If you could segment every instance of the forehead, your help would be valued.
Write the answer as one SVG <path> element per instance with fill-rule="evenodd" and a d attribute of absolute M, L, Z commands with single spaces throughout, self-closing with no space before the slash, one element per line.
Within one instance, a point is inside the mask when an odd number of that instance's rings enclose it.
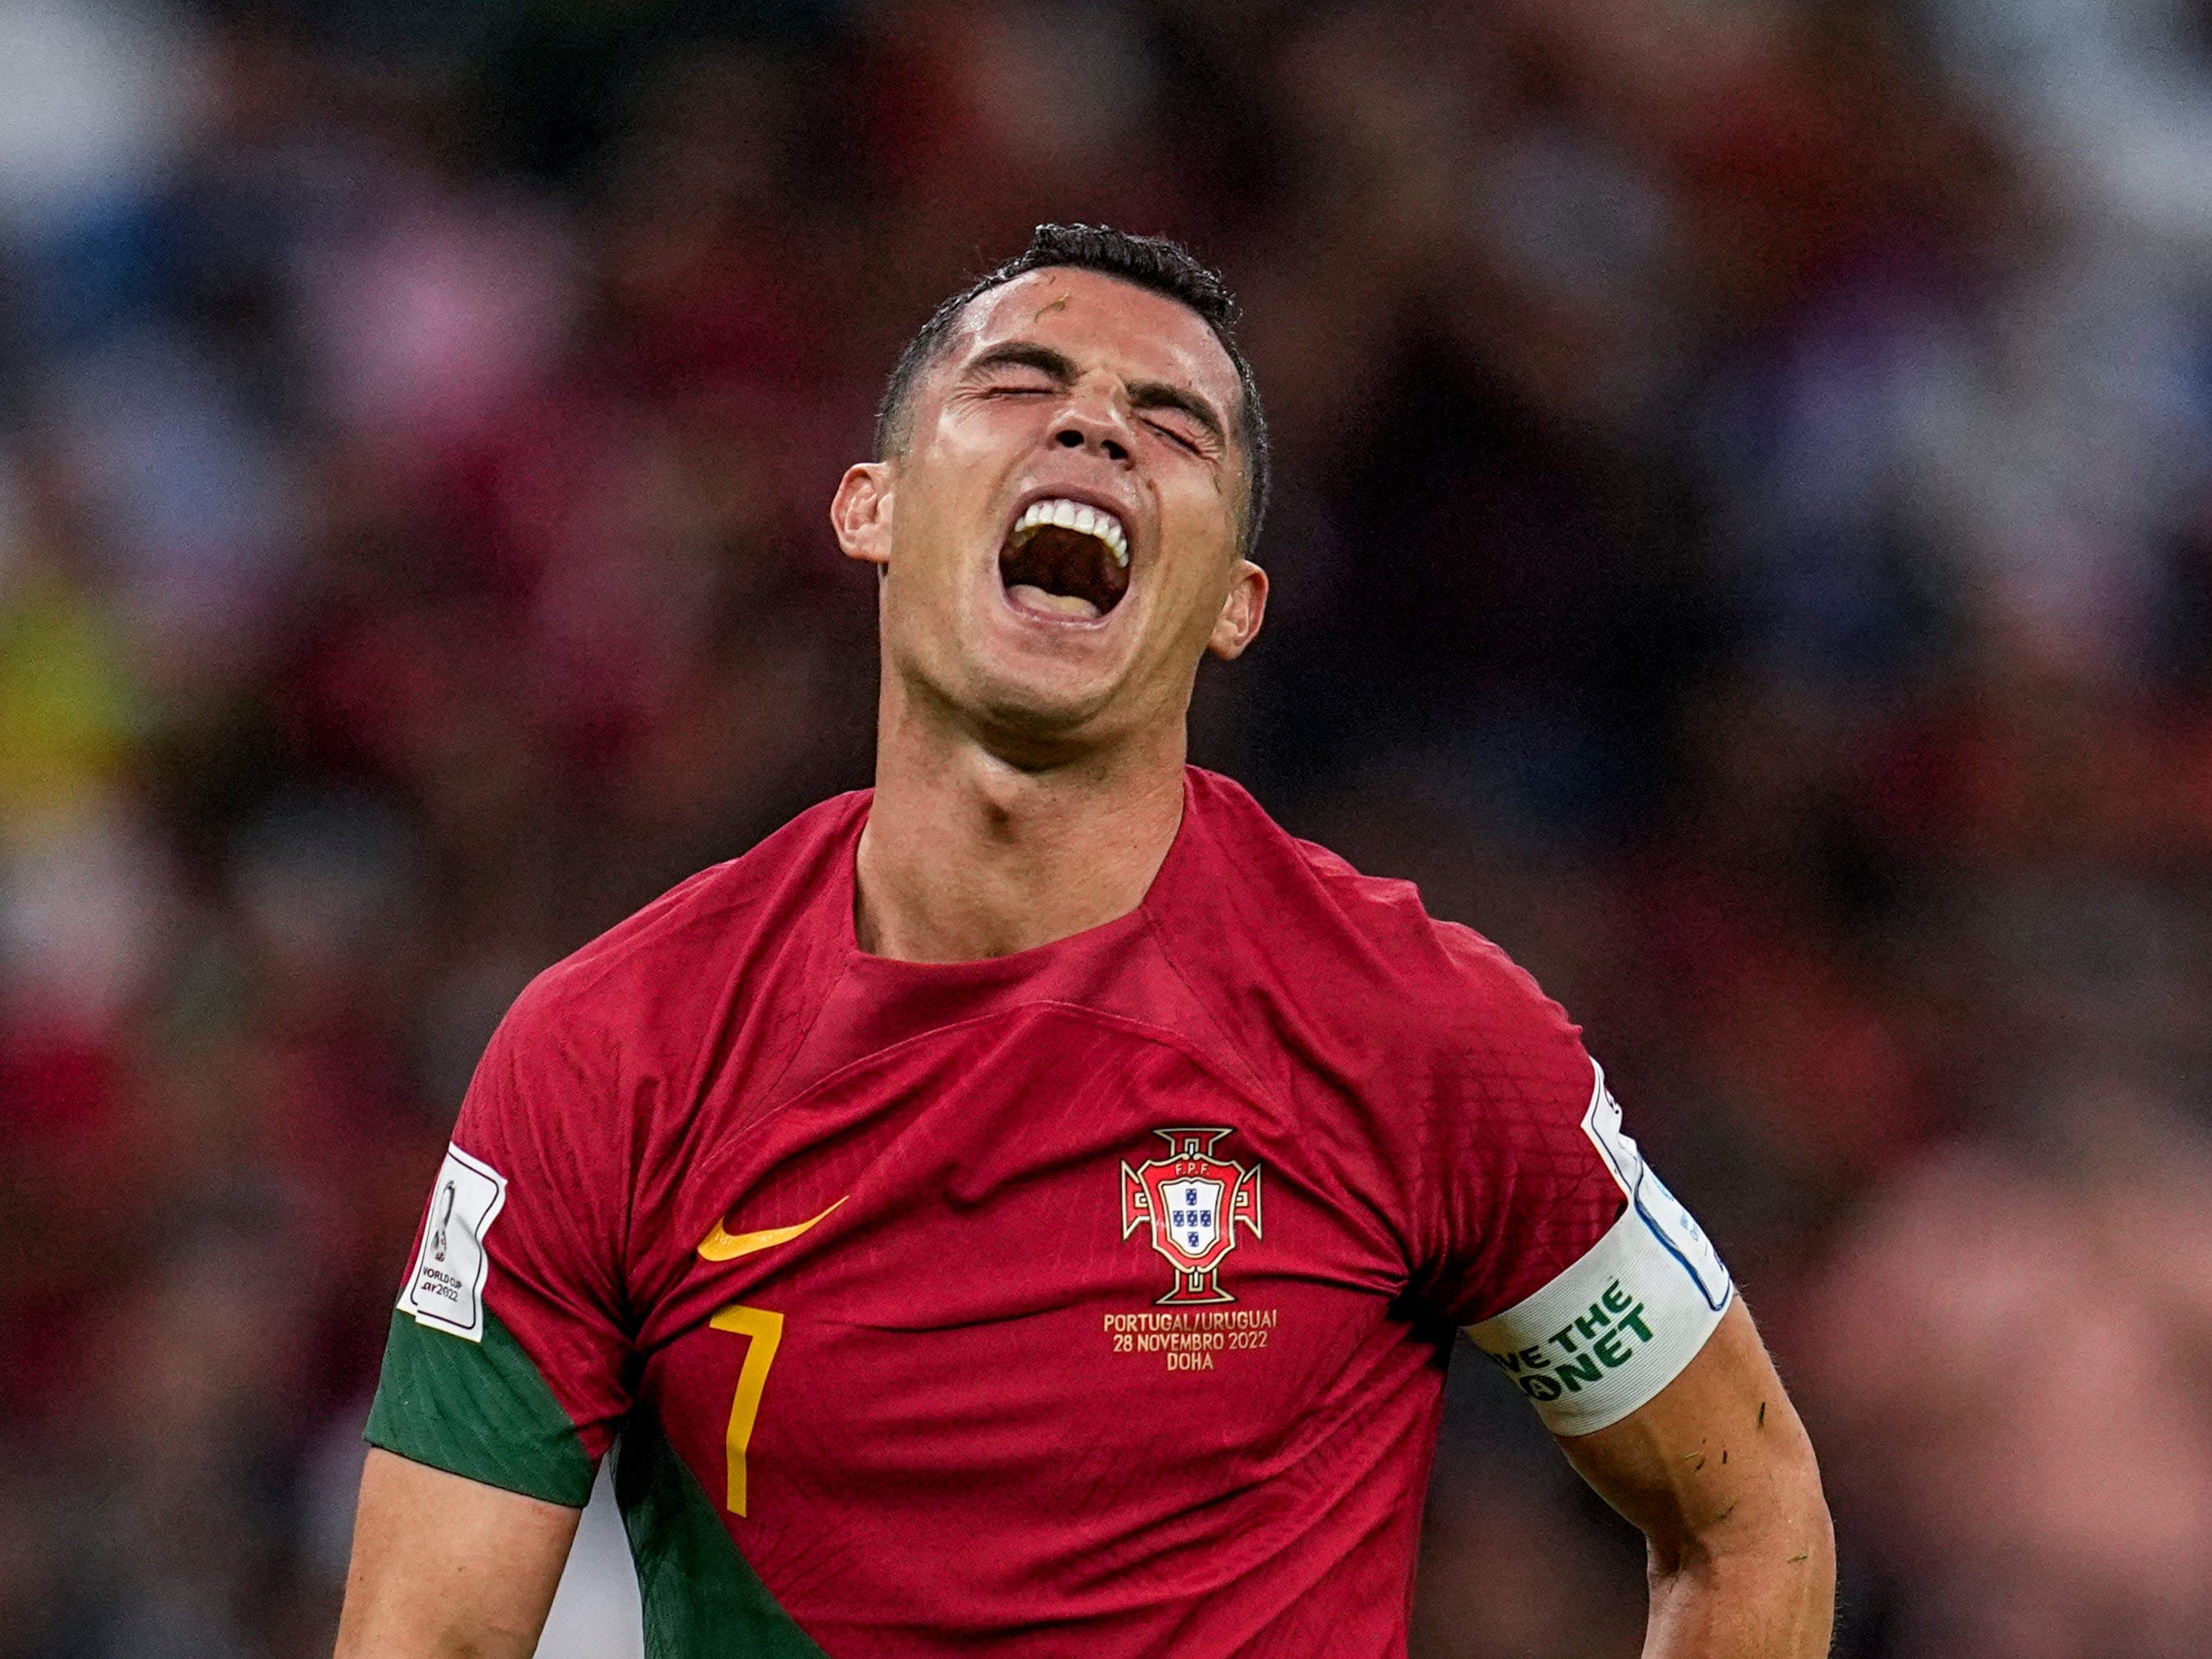
<path fill-rule="evenodd" d="M 1083 372 L 1103 368 L 1131 380 L 1162 381 L 1200 394 L 1228 421 L 1236 416 L 1239 387 L 1234 367 L 1210 326 L 1197 313 L 1174 299 L 1103 273 L 1079 269 L 1051 268 L 1029 273 L 978 297 L 969 305 L 953 333 L 946 359 L 955 368 L 983 351 L 1012 341 L 1033 342 L 1061 351 Z"/>

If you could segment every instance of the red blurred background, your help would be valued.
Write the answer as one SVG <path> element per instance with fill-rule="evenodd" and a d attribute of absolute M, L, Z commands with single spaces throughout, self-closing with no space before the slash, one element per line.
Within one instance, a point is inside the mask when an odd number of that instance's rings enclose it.
<path fill-rule="evenodd" d="M 1180 235 L 1237 283 L 1280 454 L 1268 635 L 1200 689 L 1194 757 L 1242 777 L 1281 818 L 1500 940 L 1582 1018 L 1641 1138 L 1735 1265 L 1812 1423 L 1838 1513 L 1849 1655 L 2182 1659 L 2212 1638 L 2212 7 L 2172 0 L 1491 0 L 1360 6 L 1240 1 L 0 1 L 0 1653 L 51 1658 L 326 1653 L 379 1348 L 417 1209 L 482 1042 L 526 978 L 677 879 L 869 774 L 874 674 L 871 584 L 836 558 L 823 512 L 898 346 L 940 296 L 1058 217 Z M 1481 1366 L 1460 1365 L 1429 1513 L 1415 1649 L 1421 1659 L 1632 1655 L 1641 1625 L 1640 1553 Z M 592 1518 L 544 1651 L 636 1651 L 617 1531 Z"/>

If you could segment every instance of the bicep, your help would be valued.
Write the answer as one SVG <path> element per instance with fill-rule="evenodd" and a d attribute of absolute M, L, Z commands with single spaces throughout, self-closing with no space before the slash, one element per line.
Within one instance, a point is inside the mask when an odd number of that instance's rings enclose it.
<path fill-rule="evenodd" d="M 1697 1354 L 1662 1390 L 1619 1421 L 1589 1434 L 1560 1437 L 1559 1445 L 1583 1479 L 1651 1540 L 1656 1570 L 1664 1573 L 1692 1556 L 1711 1558 L 1753 1551 L 1784 1566 L 1803 1564 L 1808 1577 L 1818 1577 L 1831 1552 L 1826 1512 L 1811 1443 L 1739 1296 Z"/>
<path fill-rule="evenodd" d="M 577 1527 L 580 1511 L 441 1470 L 373 1448 L 365 1464 L 344 1604 L 337 1638 L 337 1659 L 490 1659 L 533 1652 Z"/>

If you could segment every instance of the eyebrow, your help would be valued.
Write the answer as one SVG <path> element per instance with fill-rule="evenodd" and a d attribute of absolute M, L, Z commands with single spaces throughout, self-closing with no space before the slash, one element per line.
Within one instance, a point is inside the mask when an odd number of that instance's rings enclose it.
<path fill-rule="evenodd" d="M 1020 367 L 1034 369 L 1062 386 L 1072 385 L 1079 376 L 1074 361 L 1054 349 L 1033 342 L 1013 341 L 1001 343 L 981 353 L 968 365 L 963 378 L 980 375 L 997 368 Z M 1164 381 L 1132 382 L 1128 389 L 1132 407 L 1140 410 L 1175 410 L 1187 416 L 1204 429 L 1216 443 L 1226 443 L 1225 425 L 1209 403 L 1199 395 Z"/>
<path fill-rule="evenodd" d="M 981 353 L 967 366 L 964 376 L 974 376 L 1000 367 L 1023 367 L 1037 370 L 1058 383 L 1069 386 L 1078 378 L 1076 364 L 1063 353 L 1037 343 L 1016 341 L 1001 343 Z"/>

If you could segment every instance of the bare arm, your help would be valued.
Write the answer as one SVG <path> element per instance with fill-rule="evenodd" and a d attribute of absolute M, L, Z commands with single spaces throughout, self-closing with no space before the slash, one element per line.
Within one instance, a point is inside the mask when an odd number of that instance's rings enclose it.
<path fill-rule="evenodd" d="M 364 1468 L 350 1565 L 337 1643 L 337 1659 L 526 1659 L 535 1650 L 578 1523 L 580 1511 L 477 1482 L 372 1448 Z"/>
<path fill-rule="evenodd" d="M 1644 1659 L 1817 1659 L 1829 1652 L 1833 1618 L 1835 1562 L 1832 1531 L 1811 1444 L 1739 1297 L 1696 1358 L 1661 1394 L 1616 1425 L 1559 1443 L 1579 1474 L 1648 1538 L 1650 1606 Z"/>

